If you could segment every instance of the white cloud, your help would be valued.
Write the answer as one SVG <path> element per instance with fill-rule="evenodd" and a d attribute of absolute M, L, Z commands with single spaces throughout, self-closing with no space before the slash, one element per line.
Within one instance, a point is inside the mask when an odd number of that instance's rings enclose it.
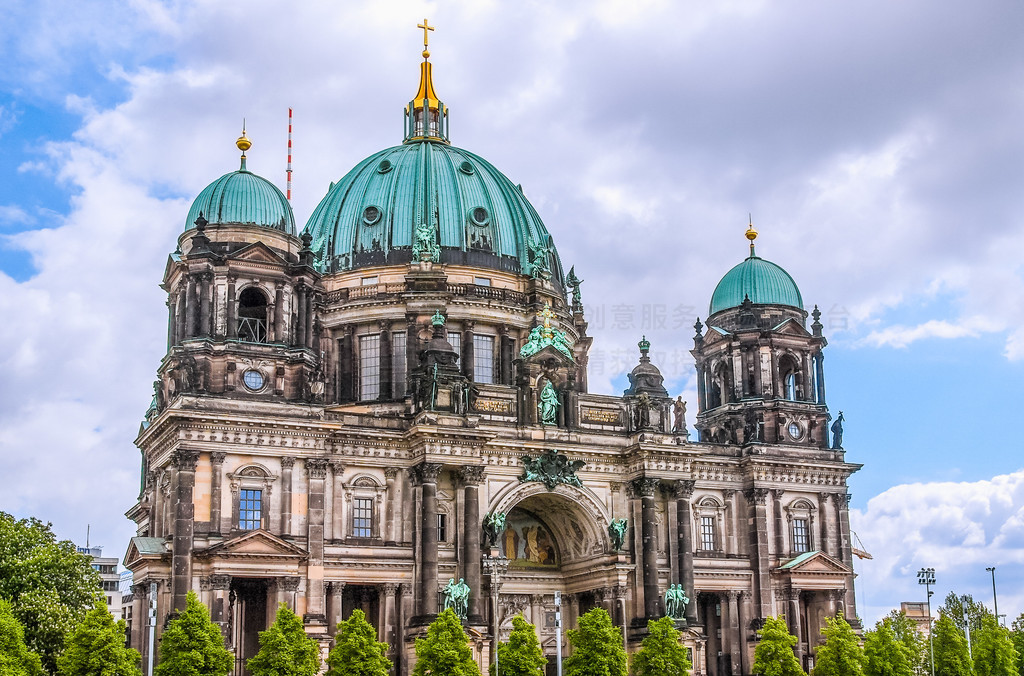
<path fill-rule="evenodd" d="M 1006 326 L 1001 323 L 996 323 L 984 317 L 974 317 L 963 320 L 961 324 L 942 320 L 932 320 L 913 326 L 892 325 L 872 332 L 862 340 L 862 344 L 878 347 L 887 346 L 897 348 L 905 348 L 917 341 L 930 338 L 949 339 L 976 337 L 982 334 L 1000 330 Z"/>
<path fill-rule="evenodd" d="M 0 227 L 6 227 L 14 225 L 23 225 L 32 223 L 34 219 L 22 208 L 16 205 L 0 205 Z"/>

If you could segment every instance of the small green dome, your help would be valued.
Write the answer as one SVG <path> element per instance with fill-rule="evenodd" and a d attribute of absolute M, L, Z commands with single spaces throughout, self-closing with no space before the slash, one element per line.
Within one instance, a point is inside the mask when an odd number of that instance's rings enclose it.
<path fill-rule="evenodd" d="M 185 230 L 193 228 L 201 213 L 209 224 L 236 224 L 253 225 L 275 229 L 296 236 L 295 220 L 291 207 L 283 193 L 271 182 L 246 170 L 243 157 L 242 169 L 224 175 L 206 187 L 193 202 L 185 223 Z"/>
<path fill-rule="evenodd" d="M 348 270 L 375 265 L 410 263 L 417 225 L 427 224 L 435 234 L 440 263 L 462 264 L 519 273 L 529 270 L 538 245 L 547 248 L 552 281 L 560 285 L 563 276 L 560 263 L 545 225 L 520 188 L 483 158 L 447 143 L 421 140 L 385 149 L 363 160 L 328 191 L 304 227 L 313 238 L 311 246 L 323 271 Z"/>
<path fill-rule="evenodd" d="M 753 304 L 773 304 L 791 306 L 803 310 L 802 296 L 793 278 L 781 267 L 767 260 L 752 255 L 733 268 L 724 276 L 715 289 L 710 302 L 709 316 L 723 310 L 740 306 L 748 296 Z"/>

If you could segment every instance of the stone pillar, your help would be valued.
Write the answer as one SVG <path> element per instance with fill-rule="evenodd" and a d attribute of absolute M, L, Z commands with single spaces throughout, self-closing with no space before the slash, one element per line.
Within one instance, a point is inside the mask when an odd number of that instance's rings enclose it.
<path fill-rule="evenodd" d="M 286 577 L 277 579 L 278 601 L 286 604 L 293 613 L 296 609 L 296 595 L 302 579 L 298 577 Z M 268 622 L 272 622 L 277 610 L 277 603 L 273 608 L 268 610 Z"/>
<path fill-rule="evenodd" d="M 724 520 L 725 521 L 724 536 L 721 549 L 726 554 L 738 554 L 736 530 L 735 527 L 735 505 L 734 501 L 735 491 L 726 489 L 722 491 L 725 511 Z"/>
<path fill-rule="evenodd" d="M 394 398 L 393 387 L 393 360 L 391 334 L 391 320 L 380 320 L 378 324 L 379 328 L 379 345 L 380 361 L 379 384 L 379 398 L 383 400 L 390 400 Z M 398 357 L 403 358 L 404 354 Z"/>
<path fill-rule="evenodd" d="M 391 646 L 389 655 L 394 665 L 394 673 L 399 676 L 409 676 L 412 666 L 406 658 L 404 647 L 406 643 L 406 629 L 414 612 L 414 592 L 413 585 L 404 582 L 401 586 L 399 600 L 396 643 Z"/>
<path fill-rule="evenodd" d="M 768 489 L 760 488 L 750 488 L 744 494 L 749 509 L 750 537 L 753 547 L 752 556 L 755 584 L 754 601 L 753 605 L 758 619 L 766 618 L 771 615 L 771 587 L 770 582 L 766 504 Z"/>
<path fill-rule="evenodd" d="M 186 307 L 187 317 L 185 338 L 194 338 L 198 333 L 200 320 L 199 295 L 197 290 L 196 279 L 192 274 L 187 277 L 187 296 Z"/>
<path fill-rule="evenodd" d="M 231 579 L 230 575 L 215 574 L 210 576 L 213 598 L 212 605 L 210 609 L 212 621 L 218 624 L 221 630 L 222 635 L 225 639 L 229 638 L 230 617 L 229 616 L 229 592 Z"/>
<path fill-rule="evenodd" d="M 726 592 L 728 612 L 728 647 L 731 658 L 731 674 L 747 673 L 740 671 L 741 664 L 740 637 L 742 632 L 740 623 L 738 601 L 740 592 L 733 590 Z"/>
<path fill-rule="evenodd" d="M 819 538 L 818 548 L 827 555 L 834 556 L 832 543 L 830 538 L 828 524 L 829 518 L 828 511 L 829 513 L 828 503 L 830 494 L 826 492 L 820 492 L 818 512 Z"/>
<path fill-rule="evenodd" d="M 175 304 L 177 316 L 176 317 L 175 344 L 179 344 L 187 337 L 188 297 L 188 285 L 184 283 L 179 285 L 177 302 Z"/>
<path fill-rule="evenodd" d="M 464 322 L 464 330 L 462 335 L 461 358 L 462 373 L 469 381 L 474 381 L 474 370 L 475 366 L 474 361 L 475 356 L 474 353 L 473 339 L 475 322 L 470 319 Z"/>
<path fill-rule="evenodd" d="M 305 462 L 308 479 L 307 542 L 306 612 L 304 616 L 304 624 L 326 625 L 324 575 L 324 500 L 328 461 L 322 458 L 309 458 Z"/>
<path fill-rule="evenodd" d="M 391 544 L 396 542 L 395 530 L 396 508 L 396 478 L 401 468 L 395 467 L 385 467 L 386 489 L 385 521 L 384 526 L 384 540 L 386 544 Z"/>
<path fill-rule="evenodd" d="M 299 283 L 294 286 L 292 297 L 296 307 L 295 318 L 295 325 L 293 328 L 293 345 L 297 347 L 303 347 L 305 344 L 305 327 L 306 299 L 305 288 L 303 284 Z"/>
<path fill-rule="evenodd" d="M 418 356 L 420 349 L 420 344 L 418 332 L 418 328 L 415 314 L 406 314 L 406 360 L 407 358 L 406 372 L 407 376 L 413 373 L 418 364 Z"/>
<path fill-rule="evenodd" d="M 237 338 L 237 327 L 236 286 L 237 278 L 233 275 L 228 275 L 227 280 L 226 319 L 226 334 L 227 338 L 232 339 Z"/>
<path fill-rule="evenodd" d="M 739 615 L 738 619 L 739 629 L 739 644 L 740 662 L 739 669 L 741 674 L 750 674 L 748 635 L 748 630 L 750 619 L 749 606 L 751 595 L 748 591 L 740 592 L 738 607 Z"/>
<path fill-rule="evenodd" d="M 697 373 L 697 383 L 698 405 L 698 412 L 703 412 L 707 410 L 706 393 L 706 371 L 702 368 L 698 366 Z"/>
<path fill-rule="evenodd" d="M 842 562 L 852 570 L 853 566 L 851 533 L 849 515 L 849 505 L 852 495 L 848 493 L 834 495 L 837 506 L 839 521 L 839 542 Z M 844 607 L 845 616 L 856 623 L 856 603 L 853 585 L 853 574 L 847 577 Z"/>
<path fill-rule="evenodd" d="M 822 351 L 818 350 L 814 357 L 814 364 L 816 380 L 816 403 L 822 405 L 826 405 L 825 392 L 825 386 L 823 366 L 824 355 Z M 825 434 L 825 447 L 827 447 L 827 431 Z"/>
<path fill-rule="evenodd" d="M 212 275 L 211 273 L 205 271 L 201 276 L 200 313 L 200 330 L 199 334 L 204 337 L 208 337 L 212 335 Z"/>
<path fill-rule="evenodd" d="M 343 483 L 344 464 L 338 461 L 332 461 L 330 464 L 333 478 L 332 499 L 332 510 L 330 517 L 332 524 L 332 538 L 337 541 L 344 540 L 346 535 L 343 529 L 343 519 L 344 511 L 346 507 L 345 503 Z"/>
<path fill-rule="evenodd" d="M 303 344 L 305 348 L 310 349 L 314 347 L 313 343 L 314 339 L 313 324 L 313 320 L 315 312 L 315 297 L 313 288 L 307 286 L 305 292 L 306 298 L 305 303 L 304 332 L 305 340 Z"/>
<path fill-rule="evenodd" d="M 148 582 L 131 585 L 132 597 L 132 618 L 129 642 L 131 647 L 144 654 L 148 646 L 148 638 L 149 586 Z"/>
<path fill-rule="evenodd" d="M 786 554 L 784 536 L 784 522 L 782 514 L 781 498 L 784 491 L 781 489 L 772 489 L 771 492 L 773 499 L 774 532 L 775 550 L 775 554 L 778 560 L 786 559 Z"/>
<path fill-rule="evenodd" d="M 354 368 L 353 327 L 345 324 L 342 328 L 342 336 L 338 340 L 338 352 L 339 356 L 338 371 L 338 402 L 343 403 L 355 401 L 354 377 Z"/>
<path fill-rule="evenodd" d="M 396 592 L 398 592 L 400 585 L 393 583 L 387 583 L 381 586 L 382 601 L 380 605 L 383 609 L 384 619 L 381 628 L 379 641 L 387 643 L 390 646 L 396 645 L 397 623 Z"/>
<path fill-rule="evenodd" d="M 335 635 L 337 631 L 337 626 L 341 621 L 345 619 L 342 615 L 343 605 L 343 594 L 346 583 L 338 581 L 333 581 L 329 583 L 330 603 L 330 615 L 328 631 L 331 636 Z"/>
<path fill-rule="evenodd" d="M 176 300 L 173 295 L 168 297 L 168 300 L 164 303 L 168 310 L 167 344 L 168 349 L 177 343 L 175 334 L 176 322 L 176 309 L 175 304 Z"/>
<path fill-rule="evenodd" d="M 794 651 L 799 662 L 802 668 L 804 663 L 804 642 L 805 638 L 802 634 L 800 611 L 800 599 L 799 590 L 791 589 L 787 591 L 786 599 L 787 601 L 787 622 L 791 634 L 797 637 L 797 642 L 794 647 Z"/>
<path fill-rule="evenodd" d="M 222 486 L 223 464 L 227 454 L 223 452 L 211 452 L 210 456 L 211 460 L 211 497 L 210 520 L 209 531 L 211 535 L 220 535 L 222 531 L 222 519 L 221 515 L 222 507 Z"/>
<path fill-rule="evenodd" d="M 184 610 L 186 606 L 186 596 L 191 587 L 192 567 L 192 554 L 194 530 L 194 512 L 193 493 L 195 481 L 195 472 L 199 456 L 199 451 L 179 449 L 172 455 L 172 461 L 176 467 L 175 515 L 172 554 L 172 607 L 176 610 Z"/>
<path fill-rule="evenodd" d="M 471 591 L 469 601 L 468 618 L 470 624 L 480 624 L 484 622 L 483 611 L 481 560 L 481 545 L 482 523 L 479 508 L 479 497 L 478 486 L 483 478 L 484 470 L 483 466 L 465 466 L 460 469 L 459 476 L 463 484 L 465 523 L 462 535 L 463 550 L 462 555 L 465 580 Z"/>
<path fill-rule="evenodd" d="M 287 337 L 285 315 L 284 286 L 284 282 L 276 282 L 275 288 L 273 316 L 272 320 L 273 324 L 272 330 L 268 330 L 268 339 L 278 343 L 287 343 Z"/>
<path fill-rule="evenodd" d="M 500 336 L 499 363 L 499 383 L 510 386 L 514 384 L 513 375 L 513 364 L 515 357 L 514 340 L 510 335 L 510 327 L 507 325 L 503 325 L 499 328 Z"/>
<path fill-rule="evenodd" d="M 644 610 L 646 619 L 656 619 L 661 616 L 660 607 L 660 594 L 657 561 L 657 531 L 655 519 L 655 495 L 660 484 L 660 479 L 645 477 L 634 480 L 634 489 L 641 498 L 642 540 L 642 547 L 644 602 Z"/>
<path fill-rule="evenodd" d="M 281 458 L 282 476 L 282 487 L 281 520 L 280 532 L 282 536 L 288 536 L 292 535 L 292 499 L 293 477 L 293 469 L 295 458 L 286 456 Z"/>
<path fill-rule="evenodd" d="M 436 615 L 438 611 L 438 574 L 436 482 L 443 465 L 424 462 L 417 466 L 417 475 L 422 487 L 420 531 L 420 577 L 417 593 L 417 614 L 422 617 Z"/>
<path fill-rule="evenodd" d="M 693 548 L 691 508 L 690 502 L 696 482 L 692 480 L 678 480 L 673 487 L 676 500 L 677 516 L 677 548 L 679 577 L 677 582 L 682 585 L 687 595 L 692 599 L 685 609 L 685 616 L 687 621 L 691 626 L 697 623 L 696 608 L 696 593 L 694 587 Z"/>

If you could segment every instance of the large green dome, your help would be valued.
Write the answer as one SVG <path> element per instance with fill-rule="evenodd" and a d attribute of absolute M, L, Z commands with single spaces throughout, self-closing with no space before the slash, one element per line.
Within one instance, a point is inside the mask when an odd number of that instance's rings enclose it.
<path fill-rule="evenodd" d="M 313 213 L 304 229 L 312 236 L 312 248 L 323 271 L 349 270 L 374 265 L 407 263 L 411 261 L 415 227 L 426 222 L 436 234 L 441 263 L 456 263 L 521 273 L 531 269 L 530 244 L 550 247 L 549 263 L 554 283 L 561 284 L 562 268 L 544 223 L 518 187 L 482 157 L 440 141 L 418 140 L 378 152 L 363 160 L 337 183 L 333 185 Z"/>
<path fill-rule="evenodd" d="M 740 306 L 747 296 L 755 304 L 773 304 L 791 306 L 803 310 L 802 296 L 793 278 L 781 266 L 753 255 L 731 269 L 722 279 L 716 287 L 712 296 L 709 311 L 709 316 L 723 310 Z"/>
<path fill-rule="evenodd" d="M 291 206 L 282 192 L 271 182 L 246 170 L 244 159 L 240 170 L 223 175 L 205 188 L 194 201 L 188 214 L 185 226 L 186 230 L 192 228 L 201 213 L 209 224 L 246 224 L 272 228 L 293 235 L 297 234 Z"/>

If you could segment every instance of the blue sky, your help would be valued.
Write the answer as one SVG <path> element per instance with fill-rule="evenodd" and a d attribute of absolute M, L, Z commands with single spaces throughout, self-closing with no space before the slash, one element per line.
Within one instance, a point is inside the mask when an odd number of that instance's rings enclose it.
<path fill-rule="evenodd" d="M 1020 209 L 1024 146 L 1024 10 L 1016 3 L 924 2 L 784 5 L 762 2 L 541 2 L 221 3 L 138 0 L 132 3 L 7 2 L 0 15 L 0 306 L 9 320 L 0 326 L 5 385 L 0 391 L 0 472 L 10 479 L 0 509 L 51 519 L 62 536 L 80 538 L 90 522 L 95 540 L 120 553 L 132 528 L 122 516 L 137 492 L 138 454 L 132 443 L 163 348 L 164 298 L 157 285 L 192 198 L 212 179 L 238 166 L 234 141 L 244 116 L 254 145 L 248 167 L 283 186 L 287 107 L 295 112 L 295 212 L 303 222 L 330 184 L 370 153 L 400 141 L 402 106 L 415 90 L 420 43 L 416 23 L 430 16 L 436 86 L 451 110 L 453 142 L 486 157 L 524 189 L 552 233 L 565 266 L 576 265 L 600 355 L 590 373 L 593 391 L 620 392 L 644 332 L 671 386 L 696 408 L 691 358 L 693 314 L 703 316 L 717 280 L 745 255 L 748 212 L 759 230 L 758 253 L 789 270 L 808 303 L 825 311 L 828 401 L 845 414 L 847 458 L 865 466 L 851 481 L 855 528 L 875 559 L 858 568 L 866 620 L 920 595 L 912 573 L 922 565 L 939 568 L 939 586 L 988 598 L 986 565 L 997 565 L 1003 580 L 1020 579 L 1024 558 L 1018 535 L 1024 517 L 1024 480 L 1017 423 L 1024 363 L 1024 209 Z M 1024 608 L 1024 593 L 1007 591 L 1000 608 L 1015 615 Z"/>

